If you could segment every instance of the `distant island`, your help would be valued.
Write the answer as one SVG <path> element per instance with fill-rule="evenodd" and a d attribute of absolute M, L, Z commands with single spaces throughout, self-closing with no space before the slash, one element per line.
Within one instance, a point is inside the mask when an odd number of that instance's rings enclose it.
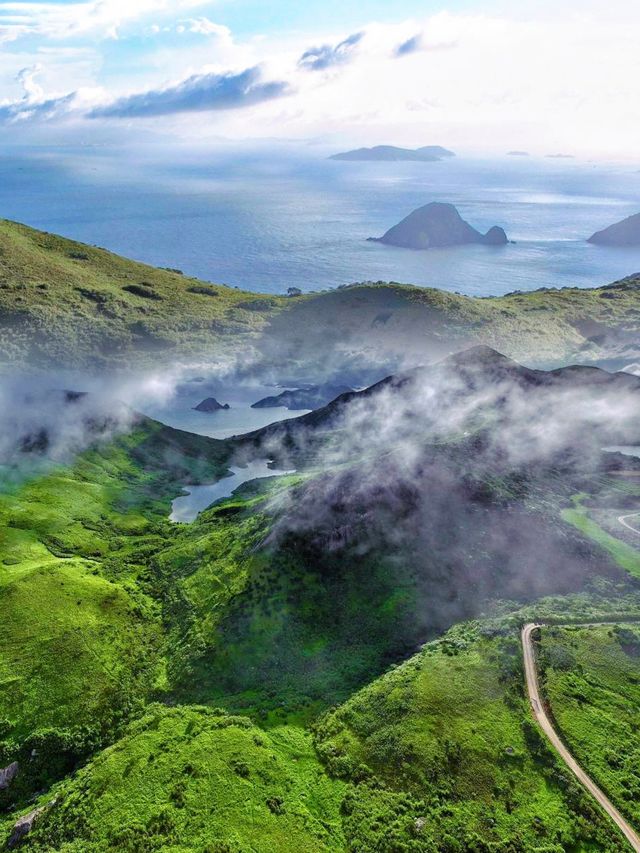
<path fill-rule="evenodd" d="M 528 157 L 530 156 L 529 152 L 525 151 L 516 150 L 512 150 L 512 151 L 507 152 L 507 156 L 524 157 Z"/>
<path fill-rule="evenodd" d="M 372 241 L 405 248 L 419 249 L 438 248 L 469 244 L 478 244 L 501 246 L 508 243 L 507 235 L 501 227 L 495 225 L 484 235 L 463 220 L 453 204 L 433 202 L 417 209 L 379 238 L 368 238 Z"/>
<path fill-rule="evenodd" d="M 454 152 L 440 146 L 426 146 L 415 149 L 410 149 L 386 145 L 381 145 L 368 148 L 362 148 L 333 155 L 328 159 L 344 161 L 383 161 L 387 162 L 402 161 L 435 162 L 455 156 Z"/>
<path fill-rule="evenodd" d="M 287 390 L 276 396 L 268 396 L 252 404 L 252 408 L 258 409 L 283 407 L 293 411 L 300 410 L 314 410 L 326 405 L 341 395 L 353 392 L 353 388 L 341 385 L 325 384 L 327 385 L 314 386 L 291 390 Z"/>
<path fill-rule="evenodd" d="M 640 214 L 636 214 L 593 234 L 587 241 L 596 245 L 625 247 L 640 246 Z"/>
<path fill-rule="evenodd" d="M 553 154 L 549 154 L 545 155 L 547 159 L 575 159 L 574 155 L 570 154 L 562 153 L 557 153 Z"/>
<path fill-rule="evenodd" d="M 210 397 L 205 399 L 196 406 L 194 408 L 195 411 L 206 413 L 213 413 L 222 410 L 230 410 L 230 405 L 226 403 L 222 404 L 213 397 Z"/>

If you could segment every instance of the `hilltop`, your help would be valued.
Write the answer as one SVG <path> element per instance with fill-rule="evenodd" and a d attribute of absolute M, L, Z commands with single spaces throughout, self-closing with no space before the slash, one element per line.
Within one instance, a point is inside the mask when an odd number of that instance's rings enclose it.
<path fill-rule="evenodd" d="M 7 221 L 0 221 L 0 351 L 3 363 L 22 362 L 49 365 L 53 361 L 65 366 L 132 366 L 178 353 L 183 356 L 232 351 L 234 342 L 257 332 L 285 300 L 262 296 L 190 278 L 177 270 L 159 269 L 120 257 L 110 252 Z"/>
<path fill-rule="evenodd" d="M 276 374 L 303 377 L 313 384 L 338 378 L 341 384 L 354 384 L 347 372 L 369 371 L 373 379 L 403 366 L 422 363 L 472 344 L 484 343 L 530 365 L 553 366 L 575 362 L 608 364 L 620 368 L 640 359 L 640 275 L 596 289 L 563 288 L 487 298 L 470 297 L 440 290 L 393 283 L 361 283 L 326 292 L 289 297 L 258 294 L 200 281 L 173 271 L 154 268 L 93 247 L 5 221 L 0 223 L 0 364 L 5 370 L 19 366 L 135 369 L 172 364 L 178 360 L 225 359 L 231 362 L 237 353 Z"/>

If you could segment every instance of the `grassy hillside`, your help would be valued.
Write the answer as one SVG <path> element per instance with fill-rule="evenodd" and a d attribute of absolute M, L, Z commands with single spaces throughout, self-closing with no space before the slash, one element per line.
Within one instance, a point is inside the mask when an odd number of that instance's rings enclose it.
<path fill-rule="evenodd" d="M 242 717 L 230 717 L 218 711 L 195 707 L 169 709 L 154 705 L 130 728 L 121 740 L 98 756 L 72 780 L 54 790 L 58 801 L 30 836 L 27 849 L 35 851 L 63 850 L 67 853 L 98 853 L 102 851 L 175 851 L 206 851 L 210 853 L 261 853 L 309 851 L 315 853 L 345 850 L 339 809 L 346 784 L 326 776 L 307 734 L 298 729 L 282 728 L 268 734 Z"/>
<path fill-rule="evenodd" d="M 488 345 L 517 360 L 533 366 L 547 367 L 571 363 L 600 363 L 620 369 L 639 358 L 638 333 L 640 326 L 640 277 L 636 276 L 613 285 L 587 290 L 568 288 L 521 293 L 489 298 L 469 297 L 434 289 L 387 283 L 355 285 L 330 292 L 291 300 L 286 310 L 273 318 L 261 340 L 266 362 L 285 369 L 287 364 L 313 365 L 320 356 L 334 369 L 345 369 L 345 364 L 365 366 L 380 363 L 394 369 L 397 365 L 418 364 L 477 343 Z"/>
<path fill-rule="evenodd" d="M 6 221 L 0 221 L 0 354 L 4 363 L 29 362 L 45 366 L 51 361 L 68 366 L 136 366 L 136 353 L 141 364 L 151 364 L 158 353 L 198 356 L 204 351 L 228 354 L 238 336 L 243 338 L 260 329 L 279 304 L 279 300 L 269 297 L 257 299 L 255 295 L 198 281 L 173 271 L 158 269 L 122 258 L 105 250 L 82 244 Z"/>
<path fill-rule="evenodd" d="M 640 736 L 638 730 L 638 708 L 640 704 L 640 631 L 637 623 L 601 626 L 563 628 L 557 627 L 542 629 L 540 659 L 544 677 L 543 688 L 560 731 L 574 754 L 616 805 L 636 826 L 640 824 Z"/>
<path fill-rule="evenodd" d="M 438 642 L 427 645 L 423 652 L 369 686 L 318 723 L 317 746 L 330 771 L 354 785 L 343 810 L 345 833 L 354 850 L 424 851 L 500 851 L 621 850 L 620 841 L 582 791 L 558 765 L 532 722 L 522 692 L 521 660 L 517 634 L 474 624 L 458 626 Z"/>
<path fill-rule="evenodd" d="M 72 461 L 5 481 L 0 494 L 0 733 L 0 769 L 17 759 L 20 773 L 0 795 L 1 842 L 21 815 L 49 803 L 24 842 L 24 850 L 70 853 L 111 851 L 217 853 L 303 849 L 357 853 L 548 853 L 624 850 L 611 827 L 556 761 L 533 724 L 523 693 L 518 627 L 524 618 L 639 612 L 633 545 L 616 516 L 639 505 L 638 462 L 600 449 L 610 440 L 621 444 L 628 424 L 607 418 L 605 437 L 594 427 L 596 442 L 577 439 L 580 415 L 556 396 L 545 420 L 545 436 L 561 421 L 576 417 L 549 454 L 545 445 L 523 457 L 506 454 L 517 429 L 504 406 L 509 382 L 519 390 L 520 431 L 551 387 L 607 388 L 635 402 L 638 382 L 591 370 L 538 375 L 486 350 L 451 360 L 438 397 L 426 393 L 429 409 L 439 409 L 447 428 L 415 411 L 415 386 L 403 376 L 352 398 L 368 406 L 351 433 L 332 407 L 301 419 L 298 431 L 280 427 L 299 473 L 248 484 L 185 526 L 168 521 L 170 502 L 186 483 L 214 480 L 224 473 L 234 449 L 249 453 L 256 442 L 220 442 L 173 430 L 142 417 L 129 433 L 98 442 Z M 471 418 L 451 417 L 489 379 L 500 387 L 500 401 L 471 408 Z M 634 753 L 621 764 L 620 786 L 634 791 Z M 393 427 L 380 437 L 380 423 L 394 412 Z"/>
<path fill-rule="evenodd" d="M 55 466 L 47 473 L 17 484 L 7 484 L 0 495 L 0 612 L 3 629 L 0 635 L 0 765 L 34 754 L 10 791 L 0 791 L 0 804 L 17 800 L 52 780 L 111 737 L 154 691 L 166 689 L 166 649 L 160 604 L 146 588 L 143 576 L 149 555 L 165 544 L 171 527 L 167 519 L 171 497 L 180 492 L 180 484 L 201 476 L 214 478 L 224 472 L 224 450 L 219 443 L 178 432 L 144 420 L 127 435 L 87 451 L 70 466 Z"/>
<path fill-rule="evenodd" d="M 195 706 L 172 709 L 153 706 L 115 744 L 95 757 L 75 777 L 56 786 L 41 802 L 52 803 L 25 842 L 25 850 L 101 853 L 109 850 L 235 853 L 285 851 L 383 851 L 387 853 L 478 853 L 588 851 L 620 851 L 624 848 L 615 831 L 557 763 L 532 723 L 522 693 L 522 676 L 517 635 L 498 626 L 462 625 L 359 693 L 315 724 L 315 752 L 307 734 L 297 727 L 279 725 L 263 731 L 245 718 Z"/>
<path fill-rule="evenodd" d="M 319 373 L 385 371 L 407 362 L 417 364 L 472 343 L 485 343 L 528 363 L 541 365 L 598 361 L 621 367 L 639 359 L 640 279 L 636 277 L 607 287 L 587 291 L 569 288 L 481 299 L 430 289 L 394 284 L 362 284 L 329 292 L 292 298 L 255 294 L 198 281 L 171 271 L 155 269 L 103 250 L 0 220 L 0 365 L 139 367 L 180 358 L 231 357 L 241 349 L 246 359 L 251 349 L 267 370 L 320 378 Z"/>

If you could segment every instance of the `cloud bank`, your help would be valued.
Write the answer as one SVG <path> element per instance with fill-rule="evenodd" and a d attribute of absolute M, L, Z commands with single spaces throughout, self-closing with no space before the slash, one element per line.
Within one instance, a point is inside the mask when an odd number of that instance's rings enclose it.
<path fill-rule="evenodd" d="M 166 115 L 183 112 L 214 111 L 236 109 L 251 106 L 282 97 L 290 93 L 290 85 L 284 81 L 263 81 L 260 68 L 253 67 L 238 73 L 200 74 L 192 76 L 174 86 L 145 92 L 124 97 L 104 106 L 93 109 L 89 114 L 89 118 L 134 118 Z"/>

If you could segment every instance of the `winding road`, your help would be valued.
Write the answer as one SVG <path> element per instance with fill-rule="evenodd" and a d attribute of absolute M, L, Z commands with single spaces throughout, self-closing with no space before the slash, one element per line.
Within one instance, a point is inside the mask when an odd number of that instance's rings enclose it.
<path fill-rule="evenodd" d="M 625 515 L 619 516 L 617 520 L 621 524 L 628 529 L 640 535 L 640 529 L 637 528 L 628 523 L 626 519 L 636 517 L 640 517 L 640 512 L 635 512 Z"/>
<path fill-rule="evenodd" d="M 578 780 L 589 792 L 617 825 L 635 851 L 640 851 L 640 837 L 634 830 L 601 790 L 582 769 L 557 734 L 547 713 L 540 695 L 539 685 L 532 634 L 534 630 L 543 626 L 535 623 L 528 623 L 523 628 L 521 634 L 527 689 L 533 713 L 540 727 L 562 759 Z"/>

